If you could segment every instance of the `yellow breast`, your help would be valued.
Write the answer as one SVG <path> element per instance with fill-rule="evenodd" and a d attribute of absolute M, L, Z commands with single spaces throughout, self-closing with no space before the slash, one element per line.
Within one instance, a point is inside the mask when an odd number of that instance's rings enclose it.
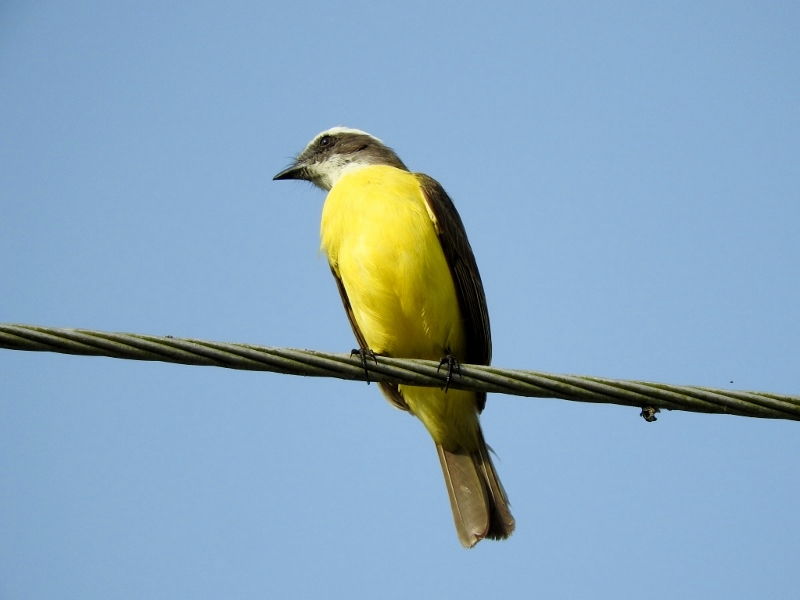
<path fill-rule="evenodd" d="M 437 360 L 449 352 L 458 357 L 464 352 L 465 336 L 454 284 L 420 185 L 414 174 L 388 166 L 370 166 L 343 175 L 330 191 L 323 210 L 321 230 L 322 249 L 345 287 L 357 323 L 372 351 L 398 357 L 411 357 Z"/>

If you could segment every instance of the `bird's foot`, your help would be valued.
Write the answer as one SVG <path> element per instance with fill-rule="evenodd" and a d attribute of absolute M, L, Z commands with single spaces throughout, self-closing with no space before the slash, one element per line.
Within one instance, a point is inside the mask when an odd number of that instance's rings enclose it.
<path fill-rule="evenodd" d="M 436 369 L 438 374 L 443 365 L 447 364 L 447 373 L 444 391 L 447 392 L 451 381 L 454 369 L 460 377 L 461 373 L 460 365 L 457 359 L 451 354 L 448 354 L 440 360 L 439 367 Z"/>
<path fill-rule="evenodd" d="M 364 370 L 367 384 L 369 385 L 370 382 L 368 369 L 367 365 L 369 357 L 374 361 L 377 366 L 378 362 L 375 352 L 368 348 L 358 348 L 352 350 L 350 356 L 352 357 L 356 355 L 359 356 L 362 366 Z"/>

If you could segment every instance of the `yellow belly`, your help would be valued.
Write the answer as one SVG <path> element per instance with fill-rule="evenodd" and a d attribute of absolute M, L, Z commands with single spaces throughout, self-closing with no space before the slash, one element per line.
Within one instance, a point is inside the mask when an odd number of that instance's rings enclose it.
<path fill-rule="evenodd" d="M 392 167 L 371 166 L 343 175 L 330 191 L 323 209 L 321 231 L 322 249 L 345 287 L 356 322 L 370 349 L 379 354 L 401 358 L 418 358 L 438 360 L 449 353 L 461 360 L 465 353 L 465 333 L 453 280 L 421 189 L 415 175 Z M 475 396 L 468 392 L 401 386 L 401 391 L 412 412 L 421 419 L 437 442 L 450 449 L 473 448 L 477 439 L 477 409 Z"/>

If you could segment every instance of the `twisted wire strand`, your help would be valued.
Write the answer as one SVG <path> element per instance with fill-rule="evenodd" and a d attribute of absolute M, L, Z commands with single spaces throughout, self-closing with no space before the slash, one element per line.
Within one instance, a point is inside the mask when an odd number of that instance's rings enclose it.
<path fill-rule="evenodd" d="M 444 386 L 447 371 L 434 361 L 399 359 L 377 356 L 377 362 L 367 361 L 367 374 L 360 358 L 344 354 L 182 338 L 14 324 L 0 324 L 0 348 L 27 351 L 41 351 L 204 366 L 214 366 L 243 370 L 266 371 L 287 374 L 435 387 Z M 460 374 L 455 374 L 450 383 L 451 388 L 524 396 L 641 407 L 647 420 L 644 410 L 664 409 L 781 419 L 800 420 L 800 397 L 759 392 L 727 390 L 585 376 L 565 375 L 473 365 L 460 365 Z"/>

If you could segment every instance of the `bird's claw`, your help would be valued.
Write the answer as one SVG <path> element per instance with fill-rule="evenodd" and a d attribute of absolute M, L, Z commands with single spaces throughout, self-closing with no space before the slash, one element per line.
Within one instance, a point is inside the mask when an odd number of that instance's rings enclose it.
<path fill-rule="evenodd" d="M 447 364 L 447 373 L 444 391 L 447 392 L 451 381 L 454 369 L 461 377 L 461 371 L 459 362 L 453 355 L 448 354 L 440 360 L 437 370 L 437 375 L 444 364 Z"/>
<path fill-rule="evenodd" d="M 378 364 L 377 357 L 374 351 L 368 348 L 358 348 L 352 350 L 350 356 L 352 357 L 356 355 L 359 356 L 361 363 L 365 373 L 366 381 L 369 386 L 370 383 L 369 374 L 367 364 L 368 357 L 372 358 L 377 366 Z"/>

